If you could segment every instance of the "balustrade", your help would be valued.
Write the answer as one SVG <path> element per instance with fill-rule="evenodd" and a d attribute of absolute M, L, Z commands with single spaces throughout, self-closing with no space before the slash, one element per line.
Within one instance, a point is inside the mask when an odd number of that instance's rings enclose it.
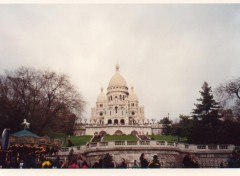
<path fill-rule="evenodd" d="M 115 145 L 125 145 L 125 141 L 115 141 Z"/>
<path fill-rule="evenodd" d="M 173 142 L 169 142 L 168 140 L 167 145 L 170 146 L 174 146 L 176 144 Z"/>
<path fill-rule="evenodd" d="M 177 144 L 176 142 L 170 141 L 112 141 L 108 142 L 91 142 L 87 145 L 89 146 L 74 147 L 74 150 L 80 151 L 79 150 L 87 149 L 86 147 L 92 148 L 93 147 L 105 147 L 124 146 L 146 146 L 146 147 L 150 146 L 154 147 L 152 146 L 158 147 L 156 146 L 162 147 L 160 146 L 170 147 L 174 147 L 185 150 L 201 150 L 209 151 L 216 150 L 230 150 L 234 147 L 227 145 L 199 145 L 185 144 L 181 143 Z M 61 152 L 69 152 L 71 148 L 61 148 Z"/>
<path fill-rule="evenodd" d="M 136 141 L 127 141 L 127 145 L 138 145 L 138 142 Z"/>
<path fill-rule="evenodd" d="M 99 146 L 108 146 L 108 142 L 101 142 L 100 141 Z"/>
<path fill-rule="evenodd" d="M 208 149 L 212 150 L 216 150 L 217 148 L 217 146 L 215 145 L 210 145 L 209 144 Z"/>
<path fill-rule="evenodd" d="M 156 141 L 156 145 L 165 145 L 165 141 Z"/>
<path fill-rule="evenodd" d="M 197 149 L 206 149 L 206 146 L 204 145 L 197 145 Z"/>
<path fill-rule="evenodd" d="M 139 144 L 142 145 L 150 145 L 150 142 L 148 141 L 139 141 Z"/>
<path fill-rule="evenodd" d="M 219 149 L 228 149 L 228 145 L 219 145 Z"/>

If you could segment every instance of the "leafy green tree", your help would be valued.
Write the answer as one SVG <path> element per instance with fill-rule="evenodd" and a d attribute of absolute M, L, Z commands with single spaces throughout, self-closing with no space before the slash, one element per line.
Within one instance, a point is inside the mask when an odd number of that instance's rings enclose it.
<path fill-rule="evenodd" d="M 192 114 L 193 120 L 193 126 L 190 131 L 190 133 L 188 139 L 190 142 L 197 143 L 218 143 L 219 141 L 219 137 L 221 130 L 220 131 L 221 124 L 219 112 L 220 107 L 218 103 L 214 100 L 211 88 L 206 81 L 205 83 L 204 81 L 201 92 L 199 90 L 201 97 L 196 100 L 200 103 L 196 104 L 193 104 L 197 107 L 193 110 Z"/>
<path fill-rule="evenodd" d="M 213 98 L 213 96 L 212 91 L 207 82 L 204 82 L 202 88 L 201 92 L 200 90 L 201 97 L 198 99 L 196 100 L 200 102 L 199 104 L 193 104 L 197 107 L 196 108 L 192 110 L 194 111 L 192 112 L 194 120 L 202 120 L 209 119 L 209 115 L 210 115 L 215 112 L 219 110 L 220 106 L 219 105 Z M 212 118 L 214 118 L 213 115 Z"/>
<path fill-rule="evenodd" d="M 170 135 L 172 131 L 172 121 L 168 119 L 170 118 L 168 117 L 164 117 L 164 118 L 160 120 L 160 123 L 164 125 L 164 128 L 162 132 L 163 135 Z"/>
<path fill-rule="evenodd" d="M 172 125 L 172 134 L 175 135 L 179 137 L 188 137 L 191 129 L 193 125 L 193 120 L 190 116 L 182 115 L 180 114 L 179 116 L 180 120 L 179 122 Z"/>

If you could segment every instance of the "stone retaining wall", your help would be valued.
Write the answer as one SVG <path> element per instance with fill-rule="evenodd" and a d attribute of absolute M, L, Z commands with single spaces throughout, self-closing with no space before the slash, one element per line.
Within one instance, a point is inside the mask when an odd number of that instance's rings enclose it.
<path fill-rule="evenodd" d="M 106 153 L 110 153 L 112 155 L 116 165 L 121 162 L 122 158 L 125 158 L 127 162 L 129 167 L 131 167 L 135 159 L 138 163 L 141 153 L 145 153 L 146 159 L 151 160 L 153 156 L 157 154 L 163 168 L 178 168 L 182 167 L 182 161 L 184 156 L 188 153 L 192 154 L 197 156 L 199 161 L 200 167 L 219 167 L 221 162 L 226 168 L 227 164 L 227 160 L 234 149 L 234 145 L 196 145 L 188 144 L 166 141 L 112 141 L 110 142 L 106 142 L 90 143 L 86 146 L 66 148 L 62 148 L 58 155 L 67 156 L 70 150 L 73 149 L 76 155 L 80 154 L 86 157 L 88 162 L 92 164 L 102 158 Z"/>

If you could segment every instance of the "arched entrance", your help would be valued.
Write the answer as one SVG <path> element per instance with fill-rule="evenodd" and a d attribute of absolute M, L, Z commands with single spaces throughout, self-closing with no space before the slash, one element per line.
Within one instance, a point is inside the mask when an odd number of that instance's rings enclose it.
<path fill-rule="evenodd" d="M 108 121 L 108 124 L 112 124 L 112 120 L 110 118 Z"/>
<path fill-rule="evenodd" d="M 115 135 L 123 135 L 123 132 L 121 130 L 117 130 L 114 134 Z"/>
<path fill-rule="evenodd" d="M 124 125 L 125 123 L 124 119 L 121 119 L 120 122 L 121 125 Z"/>
<path fill-rule="evenodd" d="M 131 135 L 137 135 L 139 133 L 135 130 L 134 129 L 131 133 Z"/>
<path fill-rule="evenodd" d="M 115 119 L 114 122 L 114 124 L 118 124 L 118 119 Z"/>
<path fill-rule="evenodd" d="M 132 125 L 133 123 L 133 118 L 131 117 L 129 117 L 129 125 Z"/>
<path fill-rule="evenodd" d="M 99 134 L 101 136 L 103 136 L 107 134 L 106 131 L 100 131 Z"/>

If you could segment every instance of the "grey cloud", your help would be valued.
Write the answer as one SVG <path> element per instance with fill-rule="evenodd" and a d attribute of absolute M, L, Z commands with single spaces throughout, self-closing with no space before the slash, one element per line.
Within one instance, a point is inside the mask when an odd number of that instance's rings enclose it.
<path fill-rule="evenodd" d="M 86 117 L 90 116 L 90 108 L 94 105 L 101 86 L 106 90 L 109 81 L 114 72 L 115 63 L 120 63 L 120 71 L 127 81 L 128 86 L 134 86 L 141 104 L 145 106 L 147 118 L 161 118 L 169 113 L 171 118 L 177 118 L 179 114 L 189 114 L 194 107 L 196 100 L 199 96 L 199 91 L 204 81 L 208 81 L 213 88 L 223 81 L 239 75 L 240 33 L 240 5 L 184 5 L 150 5 L 144 4 L 140 5 L 134 4 L 108 5 L 69 5 L 0 5 L 0 71 L 7 69 L 13 69 L 23 65 L 41 68 L 49 68 L 66 73 L 70 76 L 73 83 L 77 85 L 88 103 L 86 109 Z"/>

